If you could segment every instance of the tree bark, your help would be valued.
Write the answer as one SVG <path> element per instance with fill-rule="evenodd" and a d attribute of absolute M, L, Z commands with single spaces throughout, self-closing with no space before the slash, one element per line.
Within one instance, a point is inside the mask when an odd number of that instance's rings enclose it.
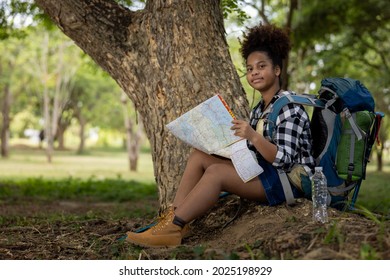
<path fill-rule="evenodd" d="M 80 140 L 79 145 L 77 150 L 77 154 L 81 154 L 84 152 L 85 146 L 85 141 L 86 137 L 85 134 L 85 129 L 87 121 L 86 120 L 82 114 L 81 108 L 75 112 L 75 114 L 77 119 L 79 123 L 80 128 L 79 133 L 79 138 Z"/>
<path fill-rule="evenodd" d="M 378 172 L 382 172 L 383 170 L 383 148 L 381 148 L 377 150 L 377 170 Z"/>
<path fill-rule="evenodd" d="M 128 10 L 112 0 L 36 0 L 36 2 L 62 30 L 69 37 L 115 79 L 134 104 L 142 119 L 147 136 L 150 140 L 156 181 L 160 191 L 160 202 L 163 208 L 171 201 L 185 166 L 189 148 L 167 132 L 165 125 L 201 102 L 217 93 L 221 93 L 239 117 L 247 117 L 248 102 L 229 54 L 219 0 L 148 0 L 144 9 L 136 12 Z"/>
<path fill-rule="evenodd" d="M 132 141 L 130 143 L 129 159 L 130 165 L 130 170 L 132 171 L 136 171 L 137 169 L 139 156 L 140 152 L 142 135 L 143 128 L 142 121 L 139 122 L 137 128 L 135 128 L 135 126 L 134 121 L 130 119 L 130 123 L 131 137 Z"/>
<path fill-rule="evenodd" d="M 1 112 L 2 116 L 0 137 L 1 143 L 1 155 L 4 159 L 9 157 L 9 145 L 10 135 L 11 113 L 12 100 L 13 98 L 11 88 L 11 84 L 12 74 L 16 66 L 15 62 L 9 61 L 7 63 L 8 67 L 7 74 L 3 69 L 0 60 L 0 76 L 5 80 L 3 91 L 3 95 L 1 107 Z"/>
<path fill-rule="evenodd" d="M 61 150 L 65 150 L 65 138 L 64 136 L 66 129 L 68 126 L 61 123 L 58 123 L 56 132 L 55 139 L 56 139 L 58 144 L 57 149 Z"/>
<path fill-rule="evenodd" d="M 385 149 L 386 136 L 387 132 L 385 132 L 383 128 L 385 128 L 383 125 L 382 128 L 379 134 L 379 143 L 382 143 L 376 146 L 377 162 L 377 170 L 378 172 L 382 172 L 383 170 L 383 156 Z"/>
<path fill-rule="evenodd" d="M 290 0 L 289 11 L 288 9 L 287 16 L 287 20 L 285 28 L 286 32 L 291 39 L 292 21 L 294 12 L 298 7 L 298 1 L 296 0 Z M 287 90 L 289 89 L 289 76 L 288 71 L 290 58 L 289 53 L 288 53 L 286 58 L 284 59 L 283 63 L 283 67 L 281 75 L 282 79 L 282 89 Z"/>
<path fill-rule="evenodd" d="M 44 118 L 45 126 L 44 133 L 47 144 L 46 150 L 46 154 L 48 163 L 52 163 L 53 145 L 53 130 L 50 119 L 50 99 L 49 92 L 47 84 L 48 78 L 48 61 L 49 35 L 46 33 L 44 36 L 44 40 L 42 43 L 42 55 L 40 61 L 42 70 L 41 77 L 41 81 L 43 88 L 44 113 Z"/>
<path fill-rule="evenodd" d="M 127 104 L 128 98 L 124 93 L 121 97 L 122 107 L 123 108 L 124 124 L 126 133 L 125 142 L 125 146 L 129 162 L 129 171 L 137 171 L 138 160 L 139 156 L 140 148 L 140 144 L 142 132 L 142 122 L 140 122 L 137 128 L 136 128 L 134 123 L 132 119 L 129 115 Z"/>
<path fill-rule="evenodd" d="M 4 93 L 2 105 L 2 116 L 1 137 L 1 156 L 5 158 L 9 157 L 9 146 L 10 124 L 11 120 L 10 116 L 11 96 L 10 84 L 7 81 L 4 87 Z"/>

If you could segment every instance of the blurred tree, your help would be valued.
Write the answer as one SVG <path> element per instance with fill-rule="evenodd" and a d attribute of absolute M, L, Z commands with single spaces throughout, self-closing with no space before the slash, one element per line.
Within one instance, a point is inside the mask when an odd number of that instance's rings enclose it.
<path fill-rule="evenodd" d="M 121 97 L 121 101 L 123 105 L 123 109 L 124 121 L 126 132 L 126 146 L 128 157 L 129 163 L 129 167 L 130 171 L 137 171 L 137 166 L 139 155 L 142 136 L 142 131 L 143 129 L 142 122 L 137 121 L 137 125 L 134 121 L 133 122 L 134 118 L 130 116 L 128 105 L 128 98 L 124 92 Z"/>
<path fill-rule="evenodd" d="M 78 154 L 84 153 L 87 125 L 94 127 L 94 126 L 106 129 L 112 129 L 124 132 L 123 119 L 118 117 L 121 113 L 121 109 L 119 100 L 121 91 L 118 85 L 104 72 L 100 69 L 97 69 L 95 63 L 88 57 L 84 55 L 82 65 L 75 77 L 74 85 L 68 106 L 69 111 L 71 111 L 72 116 L 76 118 L 80 126 L 79 135 L 80 143 L 79 141 Z"/>
<path fill-rule="evenodd" d="M 1 115 L 2 113 L 0 138 L 1 142 L 1 157 L 9 157 L 9 140 L 10 134 L 11 112 L 11 107 L 13 100 L 13 88 L 12 83 L 16 81 L 15 76 L 15 70 L 19 65 L 18 58 L 22 48 L 21 47 L 18 39 L 11 39 L 6 42 L 4 41 L 0 41 L 0 52 L 3 54 L 0 58 L 0 87 Z"/>
<path fill-rule="evenodd" d="M 0 41 L 12 37 L 16 37 L 20 38 L 26 36 L 25 29 L 19 27 L 26 26 L 32 17 L 34 17 L 39 11 L 36 6 L 32 1 L 24 0 L 2 0 L 0 3 Z"/>
<path fill-rule="evenodd" d="M 43 104 L 44 134 L 47 144 L 46 151 L 48 162 L 52 162 L 52 156 L 54 148 L 54 138 L 57 133 L 57 126 L 64 108 L 69 101 L 69 97 L 73 86 L 73 79 L 79 65 L 79 51 L 70 40 L 63 40 L 62 35 L 58 32 L 49 32 L 41 29 L 37 29 L 29 36 L 35 36 L 37 43 L 32 42 L 31 46 L 34 51 L 33 55 L 29 58 L 31 75 L 40 81 L 43 99 Z"/>
<path fill-rule="evenodd" d="M 70 90 L 73 82 L 69 80 L 68 74 L 58 71 L 64 68 L 63 65 L 76 65 L 75 60 L 81 59 L 80 54 L 76 53 L 69 58 L 61 49 L 66 49 L 69 45 L 70 41 L 62 36 L 56 36 L 57 30 L 50 19 L 40 10 L 37 7 L 33 1 L 27 0 L 23 1 L 5 0 L 0 3 L 0 39 L 6 45 L 10 42 L 19 39 L 19 48 L 23 49 L 25 68 L 16 69 L 17 73 L 27 72 L 32 75 L 21 75 L 17 78 L 20 86 L 4 87 L 4 92 L 9 93 L 0 99 L 3 104 L 10 104 L 7 97 L 12 90 L 18 92 L 27 90 L 30 94 L 28 99 L 26 94 L 22 94 L 15 100 L 20 102 L 13 104 L 14 108 L 21 113 L 21 116 L 26 114 L 23 111 L 34 109 L 38 117 L 43 117 L 40 111 L 42 105 L 39 99 L 34 98 L 38 95 L 38 86 L 36 82 L 36 67 L 40 63 L 31 63 L 33 57 L 37 57 L 37 53 L 32 50 L 43 50 L 36 47 L 32 42 L 41 36 L 34 37 L 38 29 L 42 31 L 44 26 L 50 37 L 57 37 L 64 42 L 65 46 L 58 45 L 53 48 L 58 48 L 58 55 L 51 55 L 57 62 L 57 68 L 54 72 L 55 86 L 51 83 L 48 96 L 50 100 L 47 104 L 57 104 L 51 107 L 49 117 L 53 117 L 51 123 L 50 128 L 55 139 L 57 140 L 59 149 L 65 148 L 65 140 L 64 135 L 67 128 L 70 124 L 75 115 L 73 104 L 85 104 L 85 100 L 83 102 L 60 100 L 63 93 L 64 85 L 68 84 Z M 1 65 L 4 71 L 0 72 L 3 81 L 11 82 L 9 69 L 9 65 Z M 142 1 L 119 0 L 120 3 L 127 6 L 137 6 L 142 5 Z M 3 135 L 10 135 L 6 131 L 10 124 L 11 117 L 6 117 L 8 114 L 1 114 L 5 117 L 6 125 L 1 126 Z M 107 75 L 103 76 L 99 75 L 96 77 L 106 81 L 98 84 L 103 85 L 111 78 Z M 80 142 L 78 151 L 82 153 L 84 145 L 84 136 Z M 88 62 L 92 65 L 89 70 L 96 68 L 95 64 L 89 60 Z M 97 99 L 93 99 L 90 101 L 97 103 L 105 101 Z M 3 110 L 11 110 L 10 106 L 2 106 Z M 80 132 L 84 131 L 85 122 L 80 122 L 84 124 L 81 128 Z M 23 125 L 19 122 L 17 128 L 22 129 Z M 27 122 L 26 118 L 19 119 L 26 121 L 25 125 L 30 126 Z M 98 123 L 100 114 L 95 114 Z M 122 126 L 111 127 L 123 130 Z M 6 141 L 1 141 L 4 146 L 8 145 Z M 35 28 L 25 28 L 29 25 L 35 26 Z M 23 137 L 23 130 L 17 132 Z M 117 85 L 113 84 L 114 92 L 116 89 Z M 4 56 L 4 58 L 11 58 L 11 56 Z M 24 77 L 28 77 L 28 83 Z M 3 88 L 0 83 L 0 90 Z M 111 120 L 106 123 L 113 123 Z M 73 62 L 68 61 L 73 58 Z M 39 22 L 39 26 L 35 25 Z M 50 50 L 50 54 L 54 51 Z M 90 84 L 94 84 L 93 80 Z M 93 118 L 88 118 L 89 121 Z"/>

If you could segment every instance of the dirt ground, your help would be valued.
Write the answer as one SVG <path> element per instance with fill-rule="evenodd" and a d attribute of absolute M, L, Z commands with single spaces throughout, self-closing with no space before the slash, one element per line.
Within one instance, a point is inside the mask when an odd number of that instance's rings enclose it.
<path fill-rule="evenodd" d="M 193 222 L 191 234 L 183 240 L 183 245 L 176 248 L 148 249 L 128 244 L 121 239 L 126 231 L 133 231 L 152 222 L 152 219 L 114 217 L 119 212 L 143 211 L 147 208 L 157 209 L 158 205 L 157 201 L 145 201 L 122 203 L 104 203 L 73 201 L 44 201 L 34 200 L 12 201 L 0 201 L 0 259 L 85 259 L 89 260 L 126 259 L 390 259 L 390 220 L 378 219 L 357 214 L 341 212 L 334 209 L 329 209 L 330 223 L 323 225 L 311 222 L 311 203 L 306 200 L 300 200 L 296 206 L 290 207 L 283 205 L 272 207 L 261 206 L 230 196 L 221 200 L 207 215 Z"/>

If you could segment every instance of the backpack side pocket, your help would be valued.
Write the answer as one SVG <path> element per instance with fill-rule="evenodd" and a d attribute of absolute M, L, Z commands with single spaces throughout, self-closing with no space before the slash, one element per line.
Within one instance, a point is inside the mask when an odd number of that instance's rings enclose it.
<path fill-rule="evenodd" d="M 368 111 L 360 111 L 355 113 L 351 114 L 352 122 L 354 122 L 359 130 L 362 137 L 361 139 L 357 136 L 350 121 L 345 120 L 342 129 L 342 133 L 337 151 L 336 166 L 339 177 L 349 182 L 357 181 L 363 178 L 365 173 L 365 151 L 367 147 L 368 136 L 370 135 L 370 131 L 375 118 L 375 114 Z"/>

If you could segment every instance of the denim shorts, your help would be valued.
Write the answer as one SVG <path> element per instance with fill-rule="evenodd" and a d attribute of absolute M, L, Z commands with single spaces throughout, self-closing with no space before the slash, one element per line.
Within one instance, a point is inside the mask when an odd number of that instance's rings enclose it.
<path fill-rule="evenodd" d="M 268 205 L 272 206 L 280 204 L 286 201 L 281 181 L 280 181 L 277 169 L 270 163 L 261 157 L 257 157 L 258 163 L 265 171 L 258 176 L 263 186 L 268 201 Z M 296 188 L 297 187 L 292 186 L 292 191 L 295 198 L 304 197 L 303 193 Z"/>

